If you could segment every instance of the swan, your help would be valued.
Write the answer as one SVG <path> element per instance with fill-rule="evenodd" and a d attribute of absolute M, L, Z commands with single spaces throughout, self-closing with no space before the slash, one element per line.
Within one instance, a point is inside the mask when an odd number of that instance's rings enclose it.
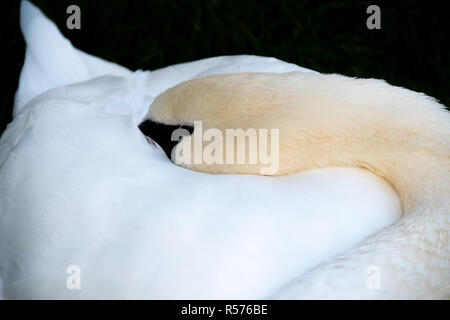
<path fill-rule="evenodd" d="M 76 49 L 41 11 L 28 1 L 21 1 L 21 26 L 27 46 L 25 59 L 14 104 L 14 118 L 0 138 L 0 296 L 5 299 L 149 299 L 215 299 L 219 298 L 248 299 L 270 298 L 299 275 L 349 250 L 369 236 L 400 220 L 401 204 L 397 192 L 383 179 L 365 169 L 336 167 L 311 170 L 298 174 L 274 178 L 251 175 L 212 175 L 185 169 L 174 165 L 157 145 L 149 144 L 138 128 L 156 97 L 166 90 L 190 79 L 204 79 L 215 74 L 232 74 L 238 72 L 315 72 L 272 58 L 252 56 L 215 57 L 150 71 L 133 71 Z M 80 269 L 80 286 L 74 289 L 66 285 L 75 266 Z M 368 278 L 367 269 L 361 268 L 352 276 Z"/>
<path fill-rule="evenodd" d="M 450 297 L 450 253 L 448 247 L 450 223 L 450 114 L 445 107 L 426 95 L 390 85 L 383 81 L 372 79 L 357 79 L 335 74 L 328 75 L 296 71 L 285 73 L 241 73 L 209 76 L 184 82 L 165 91 L 154 100 L 145 119 L 170 124 L 193 125 L 195 121 L 202 120 L 202 129 L 215 128 L 224 132 L 226 128 L 260 129 L 279 128 L 279 169 L 276 175 L 287 175 L 313 169 L 337 166 L 366 168 L 389 182 L 398 191 L 403 207 L 403 217 L 399 222 L 383 230 L 347 252 L 317 266 L 283 288 L 276 294 L 276 298 L 334 298 L 441 299 Z M 172 154 L 173 161 L 183 167 L 209 173 L 260 174 L 260 164 L 182 163 L 178 149 L 186 150 L 201 133 L 195 132 L 182 139 Z M 375 265 L 382 273 L 381 290 L 367 290 L 365 279 L 358 270 Z"/>

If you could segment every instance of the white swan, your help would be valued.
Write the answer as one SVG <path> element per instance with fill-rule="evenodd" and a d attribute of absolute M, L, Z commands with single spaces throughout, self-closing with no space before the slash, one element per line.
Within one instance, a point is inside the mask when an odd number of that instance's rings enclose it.
<path fill-rule="evenodd" d="M 259 71 L 282 72 L 306 69 L 271 58 L 248 56 L 218 57 L 147 72 L 134 72 L 76 50 L 40 11 L 28 2 L 21 2 L 21 25 L 28 47 L 14 106 L 14 119 L 2 136 L 0 142 L 0 274 L 1 296 L 7 299 L 27 298 L 268 298 L 299 274 L 349 249 L 368 236 L 395 222 L 402 213 L 397 193 L 386 182 L 365 170 L 353 168 L 334 168 L 315 170 L 293 176 L 274 179 L 254 176 L 210 175 L 190 171 L 174 166 L 159 149 L 149 145 L 137 127 L 154 97 L 166 89 L 191 78 L 218 73 Z M 69 275 L 66 271 L 71 264 L 81 269 L 81 290 L 71 290 L 66 286 Z M 354 277 L 369 277 L 365 268 Z"/>
<path fill-rule="evenodd" d="M 187 81 L 167 90 L 155 99 L 146 118 L 169 124 L 194 125 L 195 121 L 202 120 L 202 129 L 217 128 L 224 133 L 227 128 L 260 129 L 279 129 L 280 167 L 277 175 L 286 175 L 312 169 L 334 166 L 359 167 L 367 168 L 388 181 L 396 188 L 402 201 L 404 217 L 400 221 L 346 253 L 313 269 L 279 292 L 278 298 L 430 298 L 441 299 L 450 297 L 450 254 L 448 246 L 450 225 L 450 114 L 441 104 L 423 94 L 390 85 L 380 80 L 351 78 L 338 75 L 324 75 L 297 71 L 282 74 L 272 73 L 242 73 L 211 76 Z M 182 139 L 172 154 L 173 161 L 193 170 L 211 173 L 237 173 L 260 174 L 260 164 L 181 163 L 180 150 L 194 150 L 194 147 L 187 149 L 199 136 L 195 129 L 193 135 Z M 382 273 L 380 290 L 367 290 L 366 279 L 360 271 L 373 265 Z"/>

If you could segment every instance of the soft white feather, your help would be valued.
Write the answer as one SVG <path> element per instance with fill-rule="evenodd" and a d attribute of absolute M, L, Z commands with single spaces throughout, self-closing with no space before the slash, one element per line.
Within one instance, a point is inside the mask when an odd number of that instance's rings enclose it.
<path fill-rule="evenodd" d="M 157 71 L 132 73 L 74 49 L 51 22 L 33 4 L 22 2 L 22 26 L 27 44 L 27 55 L 16 99 L 15 118 L 0 140 L 0 276 L 4 298 L 260 298 L 269 296 L 295 276 L 345 250 L 398 219 L 401 211 L 398 195 L 386 182 L 362 169 L 329 168 L 277 179 L 251 176 L 214 176 L 190 171 L 174 166 L 159 149 L 148 144 L 136 126 L 154 96 L 179 82 L 208 74 L 253 71 L 283 72 L 304 69 L 272 58 L 249 56 L 219 57 L 168 67 Z M 82 272 L 82 290 L 68 290 L 66 268 L 71 264 L 80 265 Z"/>

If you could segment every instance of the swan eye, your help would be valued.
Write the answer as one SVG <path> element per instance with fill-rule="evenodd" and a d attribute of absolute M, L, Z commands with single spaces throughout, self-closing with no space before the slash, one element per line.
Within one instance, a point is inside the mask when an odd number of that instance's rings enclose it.
<path fill-rule="evenodd" d="M 176 125 L 169 125 L 152 121 L 153 120 L 145 120 L 138 126 L 140 130 L 146 137 L 149 142 L 154 141 L 162 148 L 169 159 L 171 158 L 171 153 L 173 148 L 178 144 L 179 140 L 172 140 L 173 133 L 177 130 L 181 129 L 188 134 L 192 134 L 194 129 L 192 126 Z"/>

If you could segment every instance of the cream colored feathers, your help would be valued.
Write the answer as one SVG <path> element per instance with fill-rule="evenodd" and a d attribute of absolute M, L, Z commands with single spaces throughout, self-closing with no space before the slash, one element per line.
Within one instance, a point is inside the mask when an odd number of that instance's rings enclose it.
<path fill-rule="evenodd" d="M 291 174 L 311 169 L 331 166 L 364 167 L 384 178 L 396 188 L 402 200 L 404 215 L 401 221 L 369 239 L 352 250 L 307 272 L 279 291 L 275 298 L 448 298 L 450 293 L 450 256 L 448 246 L 448 235 L 450 224 L 450 113 L 433 99 L 423 94 L 390 85 L 380 80 L 351 78 L 339 75 L 325 75 L 310 73 L 293 72 L 284 74 L 268 73 L 251 73 L 216 75 L 184 82 L 166 91 L 157 97 L 150 108 L 147 118 L 169 124 L 192 124 L 196 121 L 202 121 L 203 129 L 216 128 L 223 132 L 227 129 L 279 129 L 279 175 Z M 191 169 L 211 173 L 227 173 L 260 174 L 259 165 L 245 164 L 202 164 L 183 165 Z M 368 289 L 366 269 L 375 265 L 381 272 L 381 288 L 374 290 Z M 192 137 L 185 137 L 176 148 L 192 143 Z M 176 151 L 172 155 L 175 161 Z"/>

